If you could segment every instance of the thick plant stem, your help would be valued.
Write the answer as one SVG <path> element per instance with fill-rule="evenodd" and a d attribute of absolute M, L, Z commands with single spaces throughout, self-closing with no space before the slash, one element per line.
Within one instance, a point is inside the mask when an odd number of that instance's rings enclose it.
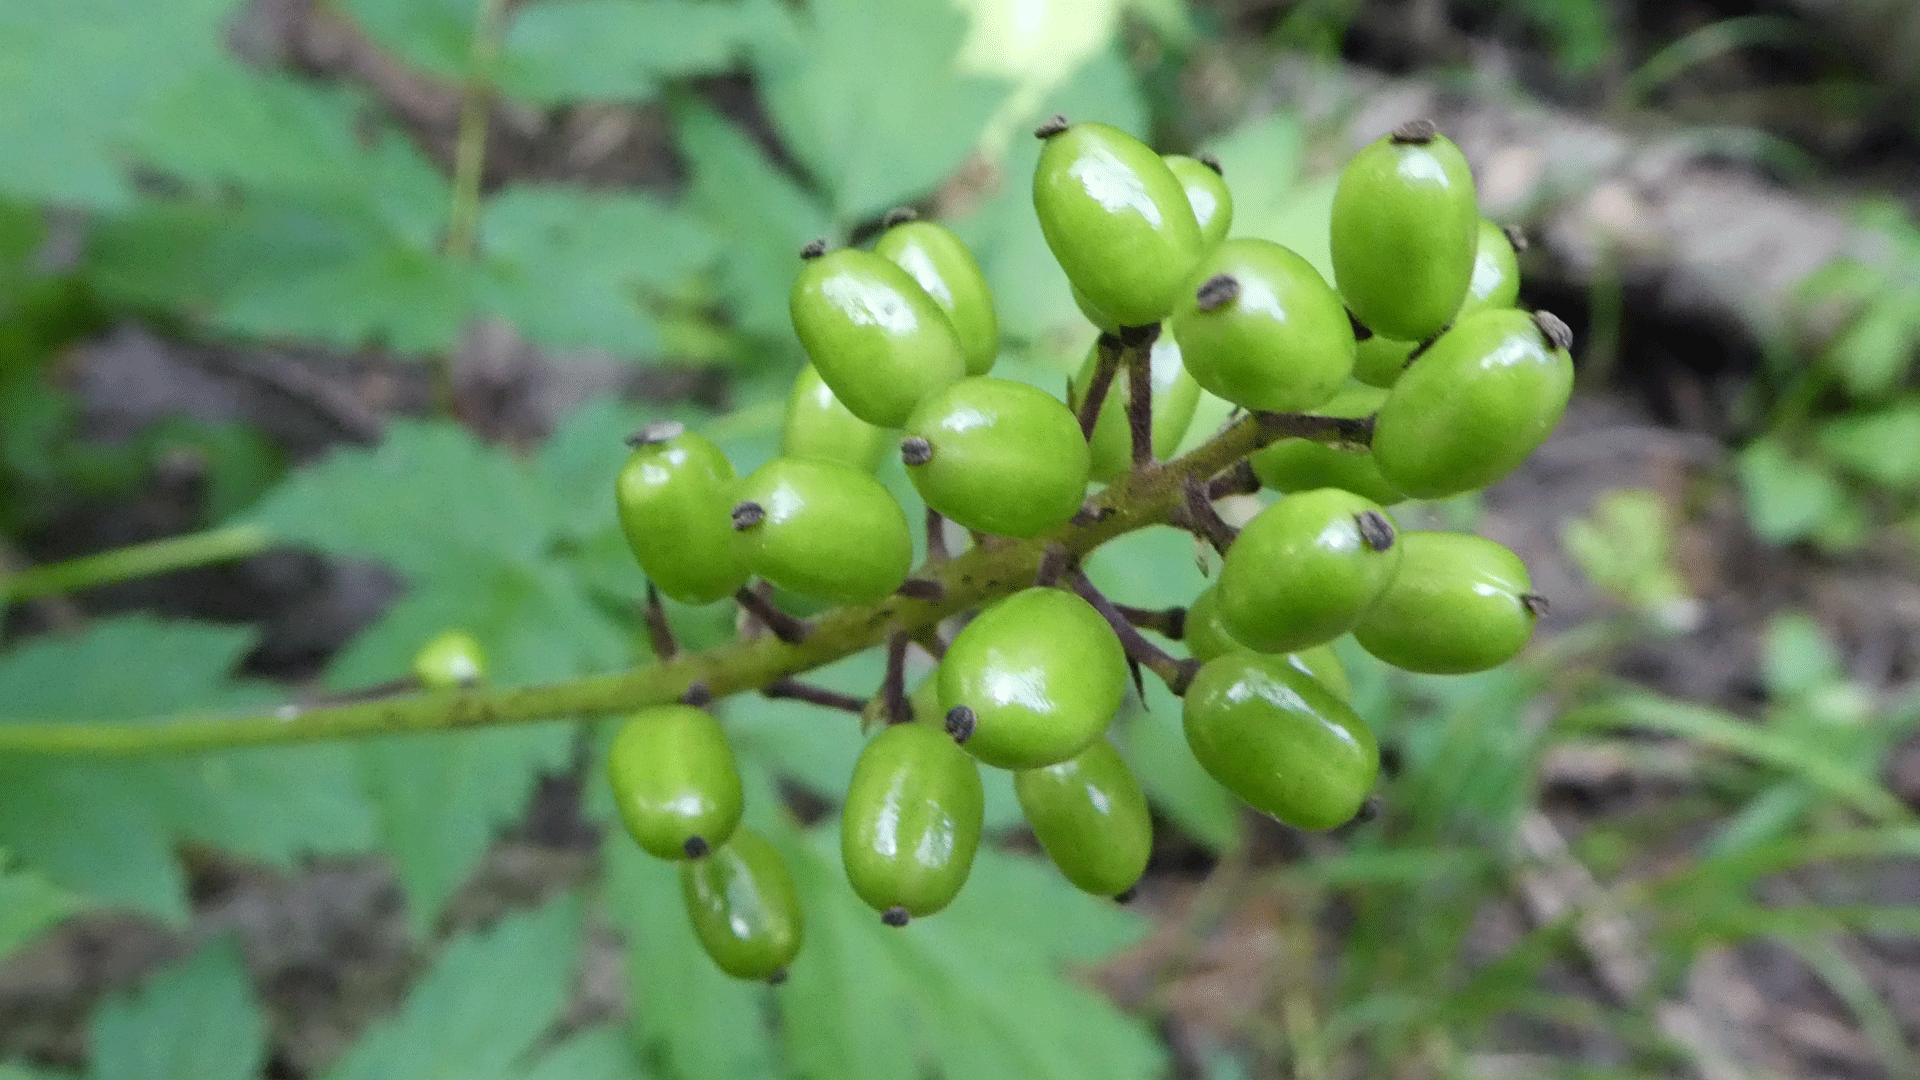
<path fill-rule="evenodd" d="M 183 569 L 243 559 L 266 551 L 276 540 L 268 530 L 258 525 L 236 525 L 171 537 L 32 568 L 0 580 L 0 603 L 46 596 Z"/>
<path fill-rule="evenodd" d="M 933 629 L 940 620 L 1024 588 L 1034 579 L 1047 549 L 1056 545 L 1078 559 L 1118 536 L 1167 521 L 1183 503 L 1187 480 L 1206 481 L 1258 448 L 1284 436 L 1348 442 L 1363 437 L 1355 422 L 1311 416 L 1259 414 L 1240 420 L 1183 458 L 1125 475 L 1094 498 L 1084 518 L 1034 538 L 975 547 L 938 566 L 924 567 L 915 575 L 940 582 L 943 590 L 937 601 L 892 596 L 873 604 L 837 608 L 809 622 L 810 633 L 791 644 L 770 635 L 741 638 L 722 646 L 621 672 L 543 686 L 436 691 L 328 707 L 285 706 L 267 714 L 239 717 L 191 716 L 102 723 L 25 722 L 0 724 L 0 754 L 45 753 L 131 755 L 291 743 L 610 715 L 680 700 L 695 686 L 714 699 L 763 688 L 882 643 L 897 631 L 916 636 Z"/>

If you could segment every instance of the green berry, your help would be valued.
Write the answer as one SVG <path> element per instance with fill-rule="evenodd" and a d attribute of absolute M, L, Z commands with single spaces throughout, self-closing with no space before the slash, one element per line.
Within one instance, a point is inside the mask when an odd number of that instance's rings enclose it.
<path fill-rule="evenodd" d="M 1457 146 L 1426 121 L 1415 121 L 1369 145 L 1353 157 L 1340 175 L 1332 206 L 1331 254 L 1338 290 L 1359 321 L 1375 333 L 1403 341 L 1423 341 L 1445 327 L 1464 299 L 1473 273 L 1480 219 L 1470 168 Z"/>
<path fill-rule="evenodd" d="M 1185 368 L 1180 349 L 1172 335 L 1163 333 L 1156 339 L 1150 351 L 1149 374 L 1152 392 L 1151 446 L 1156 459 L 1173 457 L 1186 435 L 1200 400 L 1200 388 Z M 1111 482 L 1131 469 L 1131 433 L 1126 413 L 1131 385 L 1125 368 L 1117 369 L 1099 412 L 1089 447 L 1092 479 L 1104 483 Z M 1076 413 L 1097 368 L 1100 348 L 1097 342 L 1071 384 L 1070 402 Z"/>
<path fill-rule="evenodd" d="M 967 528 L 1002 536 L 1030 537 L 1063 524 L 1079 509 L 1085 494 L 1089 468 L 1089 451 L 1074 414 L 1056 398 L 1027 384 L 989 377 L 973 377 L 956 382 L 926 397 L 907 420 L 902 452 L 910 479 L 929 506 Z"/>
<path fill-rule="evenodd" d="M 874 252 L 903 268 L 948 315 L 960 343 L 968 375 L 984 375 L 998 358 L 999 330 L 991 291 L 977 263 L 963 241 L 953 231 L 933 222 L 910 220 L 889 227 L 875 243 Z"/>
<path fill-rule="evenodd" d="M 1181 184 L 1200 229 L 1203 249 L 1211 250 L 1225 239 L 1231 226 L 1233 209 L 1231 195 L 1216 161 L 1209 157 L 1205 160 L 1181 155 L 1167 155 L 1162 158 Z"/>
<path fill-rule="evenodd" d="M 1330 644 L 1325 644 L 1285 654 L 1290 665 L 1313 678 L 1330 691 L 1341 701 L 1350 703 L 1352 696 L 1352 683 L 1344 665 Z"/>
<path fill-rule="evenodd" d="M 715 717 L 697 708 L 680 704 L 643 709 L 624 722 L 609 747 L 608 773 L 618 812 L 637 843 L 650 854 L 663 859 L 698 858 L 729 841 L 740 819 L 743 804 L 742 787 L 731 747 Z"/>
<path fill-rule="evenodd" d="M 1078 287 L 1070 284 L 1070 291 L 1077 307 L 1092 324 L 1103 332 L 1117 334 L 1121 328 L 1121 324 L 1088 300 Z"/>
<path fill-rule="evenodd" d="M 1565 410 L 1573 385 L 1573 365 L 1566 350 L 1571 338 L 1564 324 L 1548 313 L 1530 314 L 1512 309 L 1484 309 L 1463 317 L 1404 373 L 1379 411 L 1372 441 L 1373 456 L 1387 482 L 1412 498 L 1439 499 L 1482 488 L 1511 472 L 1547 438 Z"/>
<path fill-rule="evenodd" d="M 1033 199 L 1040 226 L 1052 253 L 1068 279 L 1096 309 L 1122 326 L 1142 326 L 1160 321 L 1171 311 L 1203 247 L 1199 227 L 1180 181 L 1156 153 L 1126 132 L 1102 123 L 1082 123 L 1069 126 L 1050 124 L 1041 128 L 1045 141 L 1033 181 Z"/>
<path fill-rule="evenodd" d="M 785 590 L 836 603 L 871 603 L 891 594 L 906 578 L 913 559 L 913 544 L 905 514 L 893 496 L 875 478 L 839 462 L 784 457 L 771 460 L 741 482 L 730 518 L 741 539 L 752 571 Z"/>
<path fill-rule="evenodd" d="M 1463 674 L 1493 668 L 1517 656 L 1532 636 L 1540 598 L 1532 594 L 1527 568 L 1512 551 L 1492 541 L 1468 534 L 1414 531 L 1399 536 L 1404 550 L 1398 575 L 1353 631 L 1357 642 L 1375 657 L 1405 670 L 1433 674 Z"/>
<path fill-rule="evenodd" d="M 448 629 L 435 636 L 414 657 L 412 668 L 415 679 L 426 689 L 443 690 L 470 686 L 485 678 L 486 662 L 484 653 L 476 639 L 464 630 Z"/>
<path fill-rule="evenodd" d="M 1396 340 L 1375 334 L 1357 343 L 1353 378 L 1367 385 L 1383 389 L 1390 388 L 1397 382 L 1418 343 Z"/>
<path fill-rule="evenodd" d="M 970 622 L 952 642 L 938 670 L 941 707 L 947 712 L 948 728 L 971 754 L 986 764 L 1009 769 L 1039 768 L 1070 759 L 1102 734 L 1119 708 L 1127 680 L 1126 655 L 1107 623 L 1091 605 L 1072 593 L 1046 588 L 1029 588 L 999 601 Z"/>
<path fill-rule="evenodd" d="M 1477 309 L 1513 307 L 1517 300 L 1520 280 L 1515 247 L 1507 232 L 1490 221 L 1481 219 L 1478 225 L 1476 256 L 1468 290 L 1456 315 L 1455 320 Z"/>
<path fill-rule="evenodd" d="M 1378 774 L 1378 749 L 1373 735 L 1353 710 L 1319 682 L 1293 667 L 1285 657 L 1233 652 L 1204 664 L 1183 697 L 1183 722 L 1188 743 L 1201 766 L 1231 792 L 1257 810 L 1301 829 L 1324 830 L 1346 823 L 1360 810 Z"/>
<path fill-rule="evenodd" d="M 723 972 L 741 979 L 777 979 L 798 953 L 803 937 L 802 913 L 793 881 L 778 850 L 756 832 L 743 828 L 736 831 L 731 841 L 702 859 L 681 864 L 681 890 L 689 920 L 704 950 Z"/>
<path fill-rule="evenodd" d="M 1184 640 L 1191 657 L 1205 663 L 1234 651 L 1253 651 L 1232 636 L 1220 611 L 1217 586 L 1211 586 L 1201 592 L 1187 608 L 1184 624 Z M 1351 700 L 1352 687 L 1344 665 L 1330 645 L 1324 644 L 1284 654 L 1290 665 L 1316 679 L 1343 701 Z"/>
<path fill-rule="evenodd" d="M 1354 363 L 1355 343 L 1352 327 L 1339 298 L 1307 260 L 1280 245 L 1261 239 L 1242 238 L 1225 241 L 1200 263 L 1170 322 L 1187 368 L 1202 388 L 1248 409 L 1291 412 L 1310 409 L 1333 397 L 1347 381 Z"/>
<path fill-rule="evenodd" d="M 630 440 L 635 447 L 615 479 L 616 506 L 623 531 L 642 569 L 663 594 L 686 603 L 706 603 L 732 594 L 745 583 L 749 573 L 743 551 L 729 528 L 728 513 L 735 499 L 736 471 L 719 448 L 702 436 L 670 421 L 652 425 Z"/>
<path fill-rule="evenodd" d="M 1341 488 L 1385 506 L 1403 501 L 1405 497 L 1385 481 L 1369 449 L 1337 447 L 1302 438 L 1285 438 L 1251 455 L 1248 461 L 1263 485 L 1284 494 L 1323 488 Z M 1361 418 L 1375 413 L 1388 395 L 1386 390 L 1351 384 L 1331 400 L 1315 408 L 1316 414 L 1345 418 Z"/>
<path fill-rule="evenodd" d="M 782 454 L 787 457 L 814 458 L 836 461 L 870 474 L 893 447 L 895 441 L 889 431 L 859 419 L 844 406 L 820 377 L 816 368 L 810 364 L 802 367 L 787 402 L 782 439 Z"/>
<path fill-rule="evenodd" d="M 1132 771 L 1105 737 L 1097 739 L 1073 758 L 1055 765 L 1014 773 L 1015 792 L 1026 819 L 1044 851 L 1073 885 L 1096 896 L 1116 897 L 1132 887 L 1144 871 L 1152 844 L 1152 825 L 1145 797 Z"/>
<path fill-rule="evenodd" d="M 1391 522 L 1376 503 L 1341 489 L 1319 489 L 1286 496 L 1260 513 L 1240 532 L 1225 557 L 1217 584 L 1221 615 L 1232 637 L 1261 653 L 1282 653 L 1322 644 L 1351 630 L 1393 577 L 1400 555 Z"/>
<path fill-rule="evenodd" d="M 938 727 L 916 723 L 890 725 L 868 743 L 857 760 L 840 821 L 843 865 L 855 892 L 893 925 L 903 925 L 907 917 L 931 915 L 949 904 L 967 880 L 983 827 L 984 792 L 976 763 Z"/>
<path fill-rule="evenodd" d="M 824 381 L 855 416 L 879 427 L 899 427 L 922 398 L 966 374 L 967 365 L 961 342 L 948 316 L 905 269 L 879 255 L 855 249 L 842 249 L 808 259 L 795 282 L 790 297 L 790 314 L 800 341 Z"/>

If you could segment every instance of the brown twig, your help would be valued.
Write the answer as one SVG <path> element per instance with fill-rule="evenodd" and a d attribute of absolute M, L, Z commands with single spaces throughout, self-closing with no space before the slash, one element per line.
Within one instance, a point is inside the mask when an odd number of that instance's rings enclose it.
<path fill-rule="evenodd" d="M 1175 658 L 1148 641 L 1120 611 L 1081 573 L 1076 573 L 1072 581 L 1075 592 L 1090 603 L 1101 614 L 1120 641 L 1130 661 L 1155 673 L 1175 696 L 1182 696 L 1201 665 L 1196 660 Z M 1138 675 L 1136 670 L 1136 689 L 1144 690 L 1137 683 Z"/>
<path fill-rule="evenodd" d="M 824 687 L 804 682 L 791 677 L 784 677 L 769 684 L 760 692 L 768 698 L 797 700 L 835 710 L 849 712 L 857 715 L 862 712 L 866 704 L 863 699 Z"/>
<path fill-rule="evenodd" d="M 885 672 L 880 690 L 884 710 L 889 723 L 901 723 L 912 719 L 912 712 L 905 693 L 904 680 L 905 661 L 910 637 L 904 632 L 897 632 L 889 637 L 887 644 Z"/>
<path fill-rule="evenodd" d="M 931 567 L 950 561 L 951 556 L 947 546 L 944 526 L 945 518 L 937 511 L 928 506 L 925 517 L 925 524 L 927 555 L 927 565 Z"/>
<path fill-rule="evenodd" d="M 656 659 L 667 660 L 679 655 L 679 647 L 671 628 L 657 588 L 650 580 L 647 585 L 644 615 L 650 646 Z"/>
<path fill-rule="evenodd" d="M 1195 478 L 1189 478 L 1183 485 L 1184 505 L 1176 509 L 1172 516 L 1173 523 L 1206 540 L 1223 558 L 1239 532 L 1222 519 L 1213 506 L 1207 486 Z"/>
<path fill-rule="evenodd" d="M 1097 356 L 1094 372 L 1078 408 L 1078 417 L 1084 438 L 1091 442 L 1101 408 L 1110 389 L 1121 360 L 1122 345 L 1120 339 L 1114 335 L 1102 332 L 1096 344 Z"/>
<path fill-rule="evenodd" d="M 1115 603 L 1114 608 L 1130 623 L 1136 627 L 1154 631 L 1172 640 L 1183 640 L 1187 608 L 1175 607 L 1163 609 L 1146 609 Z"/>
<path fill-rule="evenodd" d="M 1147 466 L 1153 461 L 1152 440 L 1152 389 L 1150 363 L 1152 346 L 1161 332 L 1158 323 L 1146 326 L 1126 328 L 1121 331 L 1122 350 L 1121 361 L 1125 366 L 1129 382 L 1127 408 L 1132 466 L 1137 469 Z"/>
<path fill-rule="evenodd" d="M 811 629 L 807 622 L 781 611 L 773 605 L 770 599 L 754 589 L 743 587 L 735 593 L 735 600 L 746 613 L 781 641 L 788 644 L 798 644 L 805 641 Z"/>

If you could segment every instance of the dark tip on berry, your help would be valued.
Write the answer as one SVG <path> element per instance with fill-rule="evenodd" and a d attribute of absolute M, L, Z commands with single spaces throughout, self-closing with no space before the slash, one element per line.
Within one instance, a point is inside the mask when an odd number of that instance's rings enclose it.
<path fill-rule="evenodd" d="M 702 836 L 694 835 L 688 837 L 683 844 L 683 849 L 689 859 L 699 859 L 705 857 L 710 852 L 710 846 Z"/>
<path fill-rule="evenodd" d="M 1366 326 L 1349 310 L 1347 313 L 1356 343 L 1370 339 L 1374 335 L 1370 328 Z"/>
<path fill-rule="evenodd" d="M 1546 596 L 1534 593 L 1525 593 L 1519 598 L 1523 606 L 1531 616 L 1537 618 L 1546 616 L 1550 610 L 1550 602 Z"/>
<path fill-rule="evenodd" d="M 1157 340 L 1161 332 L 1161 323 L 1151 323 L 1138 326 L 1120 328 L 1118 339 L 1123 347 L 1138 348 L 1150 345 Z"/>
<path fill-rule="evenodd" d="M 1393 130 L 1390 136 L 1391 141 L 1396 144 L 1409 145 L 1423 145 L 1431 142 L 1439 133 L 1437 124 L 1430 119 L 1422 118 L 1406 122 Z"/>
<path fill-rule="evenodd" d="M 1364 801 L 1349 824 L 1362 824 L 1372 821 L 1379 816 L 1382 806 L 1382 801 L 1379 795 L 1369 795 Z"/>
<path fill-rule="evenodd" d="M 664 420 L 649 424 L 626 438 L 626 446 L 635 447 L 664 443 L 680 436 L 686 432 L 685 424 L 677 421 Z"/>
<path fill-rule="evenodd" d="M 827 249 L 827 241 L 824 237 L 814 239 L 806 244 L 800 251 L 800 257 L 804 260 L 810 260 L 818 258 L 824 255 Z"/>
<path fill-rule="evenodd" d="M 1240 291 L 1239 283 L 1232 275 L 1222 273 L 1210 277 L 1197 288 L 1195 295 L 1197 309 L 1203 312 L 1211 312 L 1236 299 Z"/>
<path fill-rule="evenodd" d="M 1519 225 L 1505 225 L 1502 229 L 1503 234 L 1516 254 L 1526 252 L 1530 246 L 1530 242 L 1526 234 Z"/>
<path fill-rule="evenodd" d="M 1122 905 L 1130 904 L 1137 896 L 1137 887 L 1130 887 L 1113 897 L 1115 902 Z"/>
<path fill-rule="evenodd" d="M 906 598 L 931 602 L 938 602 L 945 597 L 945 587 L 939 580 L 918 578 L 909 578 L 896 589 L 896 593 Z"/>
<path fill-rule="evenodd" d="M 680 703 L 696 707 L 704 706 L 712 700 L 711 691 L 705 682 L 697 681 L 690 684 L 679 699 Z"/>
<path fill-rule="evenodd" d="M 906 466 L 924 465 L 933 458 L 933 448 L 927 439 L 917 436 L 909 436 L 900 442 L 901 459 Z"/>
<path fill-rule="evenodd" d="M 789 977 L 788 969 L 780 968 L 769 974 L 766 979 L 767 984 L 771 986 L 779 986 L 785 983 Z"/>
<path fill-rule="evenodd" d="M 900 206 L 889 210 L 883 217 L 882 226 L 889 229 L 901 224 L 917 220 L 919 214 L 914 208 L 907 206 Z"/>
<path fill-rule="evenodd" d="M 944 724 L 946 732 L 959 743 L 965 743 L 974 734 L 977 724 L 977 716 L 971 708 L 965 705 L 955 705 L 946 715 Z"/>
<path fill-rule="evenodd" d="M 731 512 L 732 528 L 737 531 L 744 531 L 761 523 L 765 517 L 765 510 L 761 505 L 750 500 L 744 500 L 734 506 Z"/>
<path fill-rule="evenodd" d="M 1034 134 L 1036 138 L 1044 140 L 1064 132 L 1070 125 L 1067 117 L 1063 114 L 1055 114 L 1034 129 Z"/>
<path fill-rule="evenodd" d="M 893 905 L 881 913 L 881 920 L 885 925 L 897 928 L 906 926 L 910 920 L 910 914 L 903 906 Z"/>
<path fill-rule="evenodd" d="M 1533 322 L 1554 349 L 1562 351 L 1570 349 L 1573 343 L 1573 334 L 1569 326 L 1562 320 L 1550 312 L 1542 310 L 1533 313 Z"/>
<path fill-rule="evenodd" d="M 1385 515 L 1375 510 L 1368 510 L 1354 516 L 1361 536 L 1368 547 L 1377 552 L 1386 551 L 1393 545 L 1396 535 L 1393 525 Z"/>
<path fill-rule="evenodd" d="M 1201 152 L 1194 155 L 1195 159 L 1220 176 L 1224 175 L 1220 161 L 1217 156 L 1209 152 Z"/>

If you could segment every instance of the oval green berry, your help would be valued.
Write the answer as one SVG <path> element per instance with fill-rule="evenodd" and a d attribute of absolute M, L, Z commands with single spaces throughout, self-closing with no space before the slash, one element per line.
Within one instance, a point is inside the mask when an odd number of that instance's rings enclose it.
<path fill-rule="evenodd" d="M 1357 343 L 1353 373 L 1353 378 L 1367 385 L 1383 389 L 1390 388 L 1397 382 L 1418 343 L 1402 341 L 1375 334 Z"/>
<path fill-rule="evenodd" d="M 1340 175 L 1332 206 L 1330 249 L 1338 290 L 1359 321 L 1375 333 L 1403 341 L 1422 341 L 1444 328 L 1464 300 L 1473 272 L 1480 220 L 1470 168 L 1457 146 L 1425 121 L 1415 121 L 1367 146 L 1351 159 Z"/>
<path fill-rule="evenodd" d="M 468 632 L 458 629 L 448 629 L 437 635 L 416 653 L 412 666 L 413 676 L 425 689 L 444 690 L 474 685 L 486 676 L 486 660 L 479 642 Z"/>
<path fill-rule="evenodd" d="M 1082 505 L 1089 473 L 1089 450 L 1073 413 L 1061 401 L 1030 385 L 991 377 L 972 377 L 949 385 L 924 399 L 907 420 L 902 451 L 910 479 L 929 506 L 967 528 L 1003 536 L 1030 537 L 1065 523 Z"/>
<path fill-rule="evenodd" d="M 999 328 L 991 291 L 973 255 L 958 236 L 945 227 L 934 222 L 911 220 L 889 227 L 875 243 L 874 252 L 902 267 L 947 314 L 959 341 L 968 375 L 984 375 L 994 364 L 999 350 Z"/>
<path fill-rule="evenodd" d="M 1220 611 L 1217 586 L 1211 586 L 1201 592 L 1187 608 L 1184 623 L 1184 639 L 1190 655 L 1203 664 L 1234 651 L 1253 651 L 1232 636 Z M 1351 701 L 1352 687 L 1344 665 L 1331 645 L 1324 644 L 1283 654 L 1294 668 L 1316 679 L 1342 701 Z"/>
<path fill-rule="evenodd" d="M 663 594 L 686 603 L 707 603 L 730 595 L 744 584 L 749 574 L 745 554 L 733 535 L 728 520 L 738 474 L 725 456 L 711 441 L 670 421 L 651 426 L 630 440 L 636 445 L 615 479 L 616 506 L 624 534 L 641 567 Z"/>
<path fill-rule="evenodd" d="M 1573 366 L 1565 347 L 1571 338 L 1564 324 L 1548 313 L 1532 314 L 1512 309 L 1486 309 L 1464 316 L 1404 373 L 1379 411 L 1372 442 L 1373 457 L 1386 481 L 1412 498 L 1440 499 L 1485 487 L 1512 471 L 1546 439 L 1564 412 L 1573 386 Z"/>
<path fill-rule="evenodd" d="M 1152 827 L 1146 799 L 1135 776 L 1106 738 L 1098 738 L 1073 758 L 1055 765 L 1014 773 L 1015 792 L 1026 819 L 1044 851 L 1071 883 L 1094 896 L 1120 896 L 1137 882 L 1146 867 L 1152 844 Z"/>
<path fill-rule="evenodd" d="M 607 770 L 617 810 L 637 843 L 650 854 L 663 859 L 698 858 L 729 841 L 739 821 L 743 806 L 742 786 L 731 747 L 719 723 L 705 711 L 686 705 L 667 705 L 640 710 L 623 723 L 610 746 Z"/>
<path fill-rule="evenodd" d="M 1455 320 L 1473 311 L 1489 308 L 1510 308 L 1517 302 L 1520 280 L 1516 250 L 1507 232 L 1490 221 L 1481 218 L 1477 231 L 1476 255 L 1468 289 L 1461 306 L 1454 316 Z"/>
<path fill-rule="evenodd" d="M 1203 249 L 1210 250 L 1226 239 L 1231 226 L 1233 209 L 1231 194 L 1216 162 L 1180 155 L 1167 155 L 1162 158 L 1181 184 L 1200 229 Z"/>
<path fill-rule="evenodd" d="M 1203 249 L 1200 230 L 1182 184 L 1158 154 L 1124 131 L 1102 123 L 1043 127 L 1045 142 L 1034 176 L 1033 199 L 1041 229 L 1054 256 L 1068 279 L 1094 308 L 1122 326 L 1142 326 L 1162 320 L 1172 308 Z"/>
<path fill-rule="evenodd" d="M 1286 658 L 1241 651 L 1218 658 L 1202 666 L 1183 698 L 1183 722 L 1188 743 L 1200 765 L 1226 788 L 1254 808 L 1298 829 L 1325 830 L 1349 822 L 1362 806 L 1378 774 L 1378 749 L 1372 733 L 1352 709 L 1316 680 L 1293 667 Z"/>
<path fill-rule="evenodd" d="M 1241 238 L 1225 241 L 1202 261 L 1194 275 L 1195 286 L 1184 293 L 1170 321 L 1187 368 L 1202 388 L 1243 407 L 1256 410 L 1297 411 L 1312 408 L 1333 397 L 1347 381 L 1354 362 L 1355 344 L 1352 326 L 1338 296 L 1303 257 L 1277 244 L 1261 239 Z"/>
<path fill-rule="evenodd" d="M 840 462 L 870 474 L 896 443 L 889 430 L 868 423 L 853 415 L 820 377 L 816 368 L 809 364 L 802 367 L 788 399 L 782 437 L 782 455 L 787 457 L 816 458 Z"/>
<path fill-rule="evenodd" d="M 1531 593 L 1530 577 L 1518 556 L 1500 544 L 1469 534 L 1415 531 L 1399 536 L 1404 550 L 1398 575 L 1353 631 L 1357 642 L 1375 657 L 1405 670 L 1433 674 L 1461 674 L 1485 670 L 1507 662 L 1523 649 L 1533 634 L 1539 598 Z"/>
<path fill-rule="evenodd" d="M 806 260 L 790 294 L 790 315 L 801 343 L 822 378 L 854 416 L 881 427 L 899 427 L 922 398 L 966 374 L 967 365 L 961 342 L 949 317 L 907 271 L 882 256 L 856 249 L 842 249 Z"/>
<path fill-rule="evenodd" d="M 1107 728 L 1121 703 L 1127 679 L 1126 655 L 1107 623 L 1093 607 L 1078 596 L 1057 589 L 1029 588 L 997 602 L 968 624 L 952 643 L 938 670 L 940 698 L 951 731 L 974 757 L 990 765 L 1012 769 L 1039 768 L 1067 760 L 1085 748 Z"/>
<path fill-rule="evenodd" d="M 702 947 L 721 970 L 734 977 L 745 979 L 776 979 L 798 954 L 803 938 L 802 912 L 792 879 L 778 850 L 758 833 L 744 828 L 737 830 L 729 843 L 702 859 L 681 864 L 681 891 L 689 920 Z"/>
<path fill-rule="evenodd" d="M 1351 630 L 1393 577 L 1400 558 L 1392 524 L 1376 503 L 1340 489 L 1319 489 L 1286 496 L 1260 513 L 1237 535 L 1224 560 L 1217 585 L 1221 614 L 1231 637 L 1262 653 L 1280 653 L 1320 645 Z"/>
<path fill-rule="evenodd" d="M 1330 644 L 1324 644 L 1286 654 L 1290 666 L 1308 675 L 1325 687 L 1343 702 L 1351 703 L 1352 684 L 1344 664 Z"/>
<path fill-rule="evenodd" d="M 858 896 L 894 925 L 941 910 L 956 896 L 969 874 L 983 826 L 984 792 L 976 763 L 940 728 L 914 722 L 889 726 L 867 744 L 857 761 L 847 791 L 841 822 L 842 859 L 849 880 Z"/>
<path fill-rule="evenodd" d="M 889 491 L 871 476 L 838 462 L 784 457 L 773 459 L 741 481 L 731 516 L 752 571 L 789 591 L 837 603 L 871 603 L 891 594 L 906 579 L 913 557 L 912 539 L 904 512 Z"/>
<path fill-rule="evenodd" d="M 1185 368 L 1179 346 L 1170 334 L 1162 333 L 1150 349 L 1149 374 L 1152 396 L 1151 446 L 1156 459 L 1172 457 L 1184 439 L 1199 404 L 1201 389 Z M 1126 413 L 1130 392 L 1129 377 L 1124 367 L 1117 369 L 1097 417 L 1089 447 L 1091 479 L 1105 483 L 1113 481 L 1131 469 L 1131 434 Z M 1069 401 L 1076 415 L 1094 376 L 1101 348 L 1097 342 L 1071 384 Z"/>
<path fill-rule="evenodd" d="M 1251 455 L 1248 461 L 1263 485 L 1284 494 L 1323 488 L 1337 488 L 1350 491 L 1385 507 L 1402 501 L 1406 497 L 1384 479 L 1369 449 L 1332 446 L 1304 438 L 1285 438 Z M 1315 408 L 1316 414 L 1345 418 L 1360 418 L 1375 413 L 1388 396 L 1385 390 L 1362 385 L 1350 385 L 1331 400 Z"/>

